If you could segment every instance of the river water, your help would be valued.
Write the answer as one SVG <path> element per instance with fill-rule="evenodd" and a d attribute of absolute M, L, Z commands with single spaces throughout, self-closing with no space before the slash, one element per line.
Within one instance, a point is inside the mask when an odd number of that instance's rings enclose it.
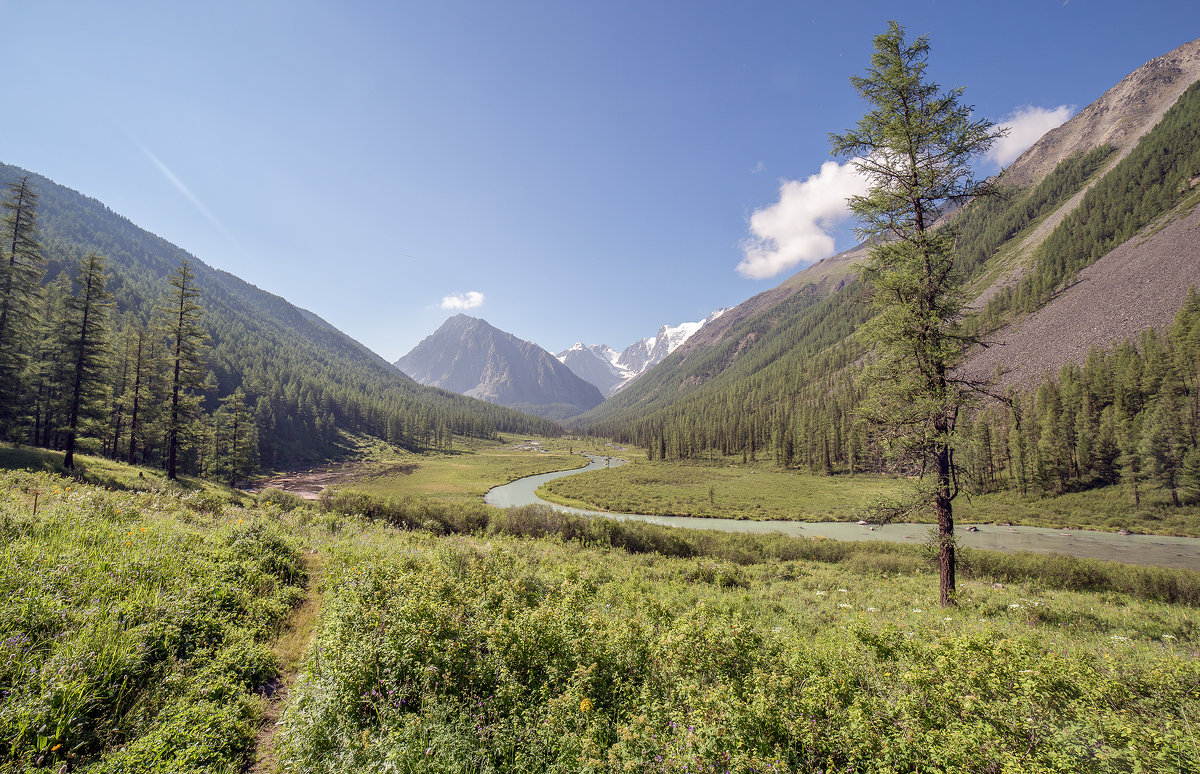
<path fill-rule="evenodd" d="M 1089 530 L 1067 530 L 1020 526 L 1002 527 L 978 524 L 978 532 L 968 532 L 963 524 L 954 530 L 958 545 L 974 548 L 1009 551 L 1022 550 L 1110 560 L 1142 565 L 1184 568 L 1200 570 L 1200 538 L 1192 538 L 1149 535 L 1127 535 Z M 591 461 L 586 467 L 526 477 L 492 489 L 484 496 L 487 504 L 503 508 L 542 503 L 563 512 L 620 519 L 636 519 L 668 526 L 761 534 L 776 533 L 806 537 L 821 536 L 841 540 L 878 540 L 915 543 L 926 542 L 931 524 L 889 524 L 873 527 L 841 522 L 762 521 L 614 513 L 581 509 L 550 503 L 536 496 L 536 490 L 545 483 L 556 478 L 622 465 L 626 462 L 618 458 L 588 455 Z"/>

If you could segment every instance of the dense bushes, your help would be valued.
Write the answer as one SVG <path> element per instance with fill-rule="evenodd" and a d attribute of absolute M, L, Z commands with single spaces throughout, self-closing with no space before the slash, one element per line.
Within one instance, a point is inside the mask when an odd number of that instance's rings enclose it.
<path fill-rule="evenodd" d="M 590 547 L 615 548 L 634 554 L 652 554 L 679 558 L 708 557 L 742 565 L 792 561 L 843 562 L 859 571 L 882 573 L 914 572 L 926 566 L 929 559 L 925 547 L 878 541 L 859 542 L 796 538 L 779 535 L 757 535 L 665 527 L 634 519 L 623 520 L 572 515 L 543 506 L 496 509 L 413 500 L 376 500 L 360 493 L 340 493 L 335 490 L 320 499 L 324 509 L 362 515 L 369 519 L 402 528 L 428 530 L 438 534 L 491 534 L 530 538 L 552 537 Z M 966 577 L 998 581 L 1042 583 L 1066 590 L 1125 593 L 1143 599 L 1200 606 L 1200 572 L 1182 569 L 1137 567 L 1121 563 L 1027 552 L 1011 553 L 963 549 L 960 570 Z"/>
<path fill-rule="evenodd" d="M 428 537 L 393 533 L 349 540 L 334 551 L 323 623 L 277 744 L 285 772 L 434 771 L 578 772 L 955 771 L 1181 771 L 1200 765 L 1194 745 L 1179 718 L 1200 712 L 1195 686 L 1200 670 L 1186 652 L 1195 635 L 1189 616 L 1145 608 L 1134 623 L 1123 607 L 1059 592 L 1032 598 L 985 584 L 966 584 L 960 611 L 927 610 L 935 584 L 909 575 L 879 585 L 868 575 L 817 563 L 778 561 L 746 566 L 715 558 L 642 558 L 543 539 Z M 835 544 L 791 539 L 787 545 Z"/>

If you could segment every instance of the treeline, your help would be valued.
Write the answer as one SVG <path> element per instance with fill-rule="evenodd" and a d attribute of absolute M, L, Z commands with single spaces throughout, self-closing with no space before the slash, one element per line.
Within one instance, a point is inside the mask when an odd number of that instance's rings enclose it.
<path fill-rule="evenodd" d="M 89 337 L 84 380 L 75 434 L 90 451 L 167 467 L 171 451 L 163 436 L 164 386 L 174 374 L 163 326 L 166 290 L 186 263 L 204 337 L 203 367 L 191 391 L 199 418 L 180 433 L 179 462 L 183 470 L 231 479 L 252 468 L 326 458 L 338 452 L 339 428 L 365 433 L 411 448 L 448 447 L 454 434 L 488 438 L 501 431 L 553 435 L 562 431 L 556 423 L 418 384 L 321 319 L 228 274 L 194 262 L 188 254 L 110 212 L 99 203 L 13 167 L 2 167 L 10 179 L 0 242 L 0 432 L 7 439 L 64 449 L 69 445 L 74 386 L 64 392 L 64 379 L 77 370 L 78 345 L 73 349 L 62 341 L 76 321 L 71 307 L 80 296 L 81 266 L 95 255 L 104 290 L 88 313 L 88 326 L 103 325 L 103 332 Z"/>
<path fill-rule="evenodd" d="M 1148 330 L 1135 341 L 1126 341 L 1109 352 L 1093 349 L 1082 366 L 1070 363 L 1036 389 L 1011 393 L 1008 407 L 991 406 L 961 428 L 965 483 L 976 493 L 1011 485 L 1023 492 L 1056 493 L 1118 483 L 1123 484 L 1134 507 L 1139 507 L 1144 486 L 1157 485 L 1168 491 L 1176 507 L 1183 501 L 1200 502 L 1200 296 L 1193 287 L 1166 335 Z"/>
<path fill-rule="evenodd" d="M 1193 287 L 1166 335 L 1151 329 L 1109 351 L 1093 348 L 1083 365 L 1069 364 L 1035 389 L 1010 390 L 1002 401 L 993 401 L 958 423 L 956 462 L 960 470 L 959 484 L 968 492 L 980 494 L 1011 488 L 1026 494 L 1056 494 L 1121 483 L 1136 509 L 1147 486 L 1162 486 L 1176 504 L 1200 502 L 1200 296 Z M 864 396 L 853 368 L 847 368 L 797 389 L 792 402 L 769 401 L 770 385 L 764 382 L 758 392 L 728 393 L 725 405 L 697 399 L 681 401 L 672 413 L 632 423 L 622 441 L 646 448 L 651 459 L 740 458 L 742 462 L 763 462 L 825 474 L 888 471 L 887 456 L 855 409 Z M 762 400 L 760 412 L 741 410 L 757 397 Z"/>
<path fill-rule="evenodd" d="M 200 323 L 202 312 L 190 264 L 182 262 L 164 290 L 151 323 L 143 326 L 116 319 L 105 257 L 93 251 L 75 261 L 70 274 L 63 270 L 44 289 L 41 284 L 46 263 L 38 229 L 38 197 L 27 175 L 9 185 L 1 234 L 8 251 L 0 271 L 0 385 L 0 430 L 6 438 L 64 450 L 64 468 L 74 469 L 76 450 L 85 439 L 93 450 L 134 463 L 160 463 L 174 479 L 180 466 L 233 481 L 257 467 L 259 456 L 256 426 L 239 389 L 209 415 L 201 409 L 200 393 L 205 387 L 204 352 L 208 338 Z"/>

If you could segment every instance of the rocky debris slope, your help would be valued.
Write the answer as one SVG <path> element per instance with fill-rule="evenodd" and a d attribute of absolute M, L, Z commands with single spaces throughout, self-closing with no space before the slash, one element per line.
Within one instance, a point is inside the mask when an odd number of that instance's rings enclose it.
<path fill-rule="evenodd" d="M 1108 347 L 1150 328 L 1167 329 L 1183 302 L 1190 286 L 1200 287 L 1200 205 L 1189 213 L 1159 228 L 1157 224 L 1115 249 L 1081 272 L 1078 281 L 1041 309 L 992 335 L 996 343 L 978 352 L 964 366 L 963 373 L 971 379 L 991 378 L 998 366 L 1003 373 L 998 384 L 1032 387 L 1067 362 L 1083 363 L 1091 346 Z"/>

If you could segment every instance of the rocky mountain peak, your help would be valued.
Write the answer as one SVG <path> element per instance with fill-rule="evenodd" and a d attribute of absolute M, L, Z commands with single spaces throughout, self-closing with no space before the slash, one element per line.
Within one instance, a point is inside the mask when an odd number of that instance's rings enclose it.
<path fill-rule="evenodd" d="M 1190 85 L 1200 79 L 1200 38 L 1148 62 L 1131 73 L 1064 124 L 1050 131 L 1018 158 L 1005 172 L 1004 181 L 1009 184 L 1022 186 L 1036 184 L 1061 161 L 1076 152 L 1085 151 L 1106 143 L 1118 149 L 1118 160 L 1134 147 L 1139 139 L 1160 121 L 1166 111 Z"/>

